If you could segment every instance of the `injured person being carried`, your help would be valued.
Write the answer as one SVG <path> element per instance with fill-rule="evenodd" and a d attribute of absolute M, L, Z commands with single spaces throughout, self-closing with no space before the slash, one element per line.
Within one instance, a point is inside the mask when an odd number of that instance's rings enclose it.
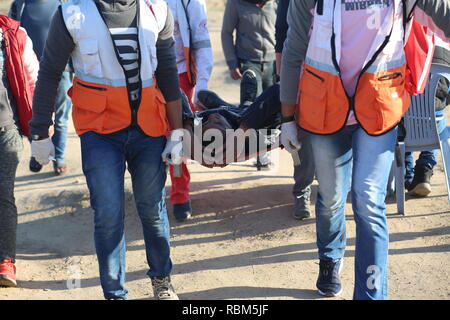
<path fill-rule="evenodd" d="M 279 97 L 279 85 L 275 84 L 268 88 L 257 98 L 253 104 L 246 106 L 239 106 L 231 104 L 223 100 L 214 92 L 205 90 L 199 92 L 198 97 L 203 107 L 203 111 L 192 112 L 185 96 L 183 98 L 183 121 L 184 125 L 183 146 L 183 153 L 185 158 L 189 158 L 198 162 L 207 167 L 223 167 L 234 162 L 244 161 L 279 147 L 279 128 L 281 124 L 281 103 Z"/>

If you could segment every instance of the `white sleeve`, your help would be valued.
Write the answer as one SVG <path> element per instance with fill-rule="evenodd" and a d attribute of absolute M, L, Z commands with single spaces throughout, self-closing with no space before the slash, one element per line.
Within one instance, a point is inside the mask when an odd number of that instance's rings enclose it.
<path fill-rule="evenodd" d="M 31 40 L 27 34 L 26 38 L 26 42 L 23 54 L 22 59 L 26 73 L 27 78 L 29 87 L 30 87 L 32 92 L 34 92 L 35 84 L 37 80 L 38 73 L 39 67 L 39 62 L 33 49 L 33 45 Z M 24 30 L 21 26 L 20 30 L 26 33 L 25 28 Z"/>
<path fill-rule="evenodd" d="M 206 90 L 208 87 L 208 82 L 212 73 L 213 63 L 213 55 L 207 21 L 206 6 L 204 0 L 193 0 L 189 5 L 189 17 L 192 33 L 192 39 L 191 48 L 194 52 L 194 56 L 197 75 L 196 87 L 194 97 L 194 102 L 197 102 L 197 92 L 201 90 Z"/>

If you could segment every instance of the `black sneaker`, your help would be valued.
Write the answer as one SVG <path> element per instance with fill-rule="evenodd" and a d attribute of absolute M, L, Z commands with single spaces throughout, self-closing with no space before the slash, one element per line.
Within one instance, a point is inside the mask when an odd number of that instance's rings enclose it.
<path fill-rule="evenodd" d="M 310 205 L 310 196 L 311 192 L 310 188 L 308 188 L 304 190 L 303 194 L 296 196 L 295 195 L 294 205 L 293 216 L 295 219 L 302 220 L 310 217 L 311 216 Z"/>
<path fill-rule="evenodd" d="M 340 295 L 342 292 L 342 287 L 339 275 L 341 271 L 343 263 L 343 259 L 330 260 L 320 259 L 319 268 L 320 266 L 319 276 L 316 285 L 318 289 L 319 294 L 328 297 L 334 297 Z"/>
<path fill-rule="evenodd" d="M 35 173 L 40 172 L 43 166 L 38 162 L 37 161 L 34 157 L 32 157 L 30 158 L 29 167 L 30 171 L 35 172 Z"/>
<path fill-rule="evenodd" d="M 190 199 L 189 201 L 184 203 L 178 204 L 174 204 L 173 207 L 173 214 L 175 218 L 178 222 L 182 222 L 185 221 L 191 217 L 192 213 L 192 209 Z"/>
<path fill-rule="evenodd" d="M 248 69 L 243 73 L 240 86 L 241 90 L 241 105 L 244 106 L 248 106 L 250 105 L 256 100 L 257 96 L 258 87 L 257 76 L 255 72 L 255 71 Z"/>
<path fill-rule="evenodd" d="M 433 174 L 433 170 L 427 167 L 417 166 L 414 169 L 414 177 L 412 182 L 407 186 L 408 194 L 414 196 L 420 197 L 424 197 L 428 196 L 431 192 L 431 186 L 430 181 Z"/>

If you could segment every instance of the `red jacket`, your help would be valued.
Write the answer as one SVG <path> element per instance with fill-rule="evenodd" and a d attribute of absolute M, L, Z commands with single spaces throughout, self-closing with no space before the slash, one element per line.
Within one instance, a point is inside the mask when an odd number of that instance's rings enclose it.
<path fill-rule="evenodd" d="M 8 80 L 12 94 L 16 102 L 19 122 L 22 134 L 29 136 L 29 127 L 28 123 L 31 119 L 32 115 L 32 100 L 34 89 L 34 84 L 35 80 L 27 69 L 24 59 L 24 55 L 27 44 L 27 35 L 25 31 L 20 28 L 20 23 L 4 15 L 0 15 L 0 25 L 2 30 L 5 52 L 6 68 Z M 35 56 L 32 63 L 38 62 Z"/>

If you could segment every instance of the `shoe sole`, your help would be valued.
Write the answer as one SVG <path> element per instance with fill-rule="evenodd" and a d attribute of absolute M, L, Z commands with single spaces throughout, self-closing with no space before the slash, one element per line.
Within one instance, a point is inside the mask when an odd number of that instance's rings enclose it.
<path fill-rule="evenodd" d="M 17 282 L 15 280 L 8 278 L 10 277 L 3 276 L 1 277 L 0 278 L 0 287 L 15 287 L 17 286 Z"/>
<path fill-rule="evenodd" d="M 335 293 L 330 293 L 332 292 L 326 293 L 325 293 L 318 289 L 318 293 L 323 296 L 328 297 L 336 297 L 340 295 L 341 295 L 341 294 L 343 290 L 341 287 L 341 290 L 339 292 Z"/>
<path fill-rule="evenodd" d="M 416 185 L 415 188 L 409 191 L 408 192 L 409 195 L 424 197 L 428 196 L 431 192 L 431 187 L 429 183 L 420 183 Z"/>
<path fill-rule="evenodd" d="M 299 216 L 295 216 L 297 215 L 293 214 L 293 218 L 297 220 L 303 220 L 309 218 L 310 218 L 311 215 Z"/>
<path fill-rule="evenodd" d="M 189 214 L 184 218 L 180 219 L 179 218 L 175 218 L 176 221 L 179 222 L 184 222 L 190 219 L 192 216 L 193 215 Z"/>

